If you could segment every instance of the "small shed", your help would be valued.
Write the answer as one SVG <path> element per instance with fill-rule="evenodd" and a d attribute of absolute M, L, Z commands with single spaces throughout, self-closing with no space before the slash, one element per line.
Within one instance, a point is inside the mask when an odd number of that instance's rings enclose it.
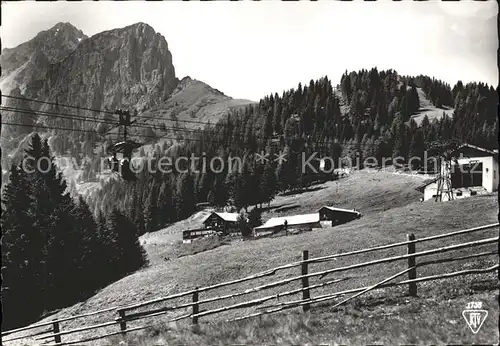
<path fill-rule="evenodd" d="M 426 181 L 415 189 L 416 190 L 424 194 L 423 199 L 424 201 L 429 200 L 436 197 L 438 185 L 438 182 L 437 182 L 440 179 L 437 177 Z"/>
<path fill-rule="evenodd" d="M 237 220 L 238 220 L 239 213 L 217 212 L 212 212 L 203 222 L 205 228 L 225 233 L 225 234 L 234 233 L 239 233 L 239 229 Z"/>
<path fill-rule="evenodd" d="M 321 221 L 331 221 L 332 226 L 348 222 L 361 217 L 361 213 L 352 208 L 352 210 L 348 209 L 339 208 L 330 206 L 325 206 L 318 210 L 318 213 Z"/>

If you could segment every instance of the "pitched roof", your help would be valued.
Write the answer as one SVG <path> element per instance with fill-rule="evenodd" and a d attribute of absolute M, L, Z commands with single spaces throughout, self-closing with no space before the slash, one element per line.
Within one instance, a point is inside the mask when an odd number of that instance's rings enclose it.
<path fill-rule="evenodd" d="M 214 213 L 225 221 L 232 222 L 237 222 L 237 221 L 239 214 L 237 213 L 219 212 L 213 212 L 207 216 L 203 222 L 204 224 Z"/>
<path fill-rule="evenodd" d="M 421 192 L 422 192 L 425 187 L 435 182 L 439 179 L 439 177 L 435 177 L 435 178 L 428 180 L 419 186 L 414 189 Z"/>
<path fill-rule="evenodd" d="M 360 214 L 360 212 L 353 210 L 346 209 L 340 208 L 329 206 L 323 206 L 320 210 L 324 208 L 326 208 L 332 211 L 335 211 L 349 213 Z"/>
<path fill-rule="evenodd" d="M 313 213 L 311 214 L 305 214 L 289 216 L 271 218 L 264 224 L 254 229 L 263 229 L 275 227 L 284 225 L 285 221 L 287 221 L 288 226 L 320 222 L 319 213 Z"/>
<path fill-rule="evenodd" d="M 491 154 L 498 154 L 498 149 L 497 151 L 484 148 L 470 144 L 466 143 L 465 143 L 461 145 L 453 152 L 459 151 L 461 149 L 466 147 L 481 151 Z"/>

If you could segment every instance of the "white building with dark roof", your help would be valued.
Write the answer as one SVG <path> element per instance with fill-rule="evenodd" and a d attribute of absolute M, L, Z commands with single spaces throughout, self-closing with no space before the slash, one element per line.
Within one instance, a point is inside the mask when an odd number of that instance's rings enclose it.
<path fill-rule="evenodd" d="M 463 144 L 452 153 L 451 167 L 447 168 L 443 161 L 440 173 L 444 176 L 448 175 L 451 180 L 451 192 L 453 199 L 457 199 L 480 194 L 492 193 L 498 190 L 499 178 L 498 150 L 491 150 L 468 144 Z M 427 181 L 415 189 L 423 193 L 423 201 L 436 198 L 438 191 L 439 177 Z M 442 199 L 444 201 L 449 199 L 447 194 L 443 192 Z"/>

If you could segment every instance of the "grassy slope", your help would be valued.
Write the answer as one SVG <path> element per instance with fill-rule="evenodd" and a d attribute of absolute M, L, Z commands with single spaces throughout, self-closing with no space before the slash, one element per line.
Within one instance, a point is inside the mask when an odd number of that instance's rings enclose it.
<path fill-rule="evenodd" d="M 182 244 L 182 231 L 201 227 L 203 221 L 209 214 L 211 210 L 204 210 L 196 213 L 187 219 L 178 222 L 170 226 L 155 232 L 147 233 L 140 237 L 141 244 L 143 245 L 147 252 L 149 260 L 151 264 L 161 263 L 166 258 L 178 257 L 182 252 L 182 250 L 192 248 L 196 246 L 196 242 L 192 244 Z"/>
<path fill-rule="evenodd" d="M 422 183 L 429 176 L 401 174 L 394 172 L 391 168 L 382 171 L 367 169 L 353 174 L 345 178 L 310 187 L 311 192 L 276 197 L 272 202 L 268 215 L 264 213 L 264 219 L 276 216 L 314 212 L 323 206 L 330 203 L 338 207 L 359 210 L 363 215 L 376 213 L 418 200 L 421 196 L 419 192 L 415 191 L 415 187 Z"/>
<path fill-rule="evenodd" d="M 425 202 L 414 202 L 420 196 L 411 190 L 421 182 L 420 178 L 380 172 L 376 173 L 358 172 L 338 186 L 347 190 L 337 195 L 335 182 L 327 183 L 330 187 L 301 195 L 305 202 L 298 211 L 312 211 L 329 198 L 347 196 L 364 214 L 363 218 L 344 225 L 300 234 L 296 236 L 264 239 L 237 243 L 194 255 L 179 258 L 167 262 L 157 261 L 150 267 L 135 273 L 107 287 L 85 302 L 69 307 L 57 315 L 64 316 L 79 314 L 116 305 L 124 305 L 171 294 L 198 286 L 203 286 L 241 277 L 299 259 L 302 250 L 308 249 L 313 257 L 405 240 L 407 233 L 415 233 L 416 238 L 496 222 L 497 196 L 482 196 L 445 203 Z M 332 287 L 316 290 L 313 295 L 372 284 L 401 270 L 406 263 L 392 263 L 336 274 L 335 277 L 348 277 L 349 279 Z M 314 271 L 382 257 L 405 253 L 404 247 L 376 253 L 370 253 L 353 258 L 345 257 L 332 262 L 312 266 Z M 430 266 L 419 269 L 419 276 L 464 268 L 464 263 L 455 263 L 447 265 Z M 97 316 L 62 324 L 63 329 L 104 321 L 116 316 L 112 313 L 107 317 Z M 239 285 L 238 290 L 300 273 L 298 267 L 290 271 L 284 271 L 256 283 Z M 417 250 L 465 241 L 472 238 L 468 236 L 454 238 L 418 245 Z M 201 299 L 235 291 L 235 286 L 201 295 Z M 245 312 L 241 310 L 212 317 L 217 320 L 241 315 Z M 129 323 L 133 326 L 161 321 L 161 318 Z M 274 292 L 297 288 L 296 282 L 273 291 Z M 287 197 L 280 197 L 272 204 L 282 205 Z M 478 237 L 494 236 L 490 231 L 474 235 Z M 228 305 L 242 300 L 230 299 L 223 302 Z M 258 294 L 249 294 L 245 299 L 262 296 Z M 105 333 L 104 329 L 87 334 Z M 312 279 L 311 284 L 319 283 L 319 279 Z M 346 337 L 351 333 L 345 331 L 341 333 Z M 203 306 L 208 309 L 218 305 Z M 380 179 L 376 185 L 372 179 Z M 148 240 L 145 248 L 150 249 Z M 213 319 L 207 316 L 203 321 Z M 293 295 L 290 299 L 299 298 Z"/>
<path fill-rule="evenodd" d="M 428 116 L 430 123 L 435 119 L 440 119 L 444 113 L 451 117 L 453 116 L 454 109 L 447 106 L 440 108 L 435 107 L 432 103 L 427 97 L 421 88 L 417 88 L 418 95 L 419 97 L 420 107 L 416 114 L 412 114 L 411 118 L 415 120 L 417 124 L 420 124 L 425 116 L 426 115 Z M 340 109 L 342 114 L 345 115 L 349 113 L 350 106 L 345 101 L 340 90 L 336 89 L 335 92 L 337 96 L 340 100 Z"/>
<path fill-rule="evenodd" d="M 308 315 L 301 315 L 296 308 L 287 314 L 280 314 L 238 322 L 226 323 L 219 321 L 203 325 L 200 331 L 192 331 L 183 323 L 168 325 L 168 334 L 164 326 L 156 327 L 152 331 L 129 336 L 127 345 L 135 345 L 200 344 L 216 344 L 223 340 L 227 344 L 318 344 L 322 343 L 359 344 L 373 343 L 392 344 L 410 343 L 414 344 L 447 343 L 461 344 L 498 342 L 498 304 L 494 292 L 496 280 L 494 274 L 478 276 L 461 277 L 439 281 L 419 284 L 419 298 L 405 298 L 405 288 L 396 288 L 377 291 L 355 300 L 344 307 L 334 311 L 325 304 L 315 307 Z M 308 248 L 315 257 L 334 252 L 345 252 L 361 248 L 405 239 L 407 233 L 416 233 L 416 238 L 496 221 L 497 202 L 494 195 L 438 204 L 433 202 L 417 203 L 366 216 L 358 221 L 331 229 L 308 233 L 292 237 L 277 238 L 236 249 L 225 247 L 199 256 L 213 264 L 217 262 L 214 258 L 223 257 L 226 262 L 244 261 L 260 270 L 278 265 L 282 257 L 287 257 L 289 261 L 299 259 L 301 250 Z M 362 268 L 351 272 L 335 274 L 336 277 L 351 277 L 346 282 L 327 289 L 315 290 L 313 295 L 373 284 L 403 269 L 406 263 L 392 263 L 387 265 Z M 469 301 L 482 301 L 490 315 L 479 333 L 475 335 L 470 332 L 460 314 Z M 486 259 L 425 267 L 418 270 L 418 275 L 423 276 L 469 268 L 479 268 L 498 263 L 497 258 L 491 256 Z M 497 235 L 496 229 L 474 235 L 447 239 L 421 244 L 416 247 L 421 250 Z M 337 266 L 352 264 L 352 258 L 348 257 L 326 265 L 315 266 L 315 271 Z M 364 261 L 382 257 L 381 253 L 359 256 L 357 261 Z M 442 256 L 463 256 L 477 249 L 452 252 Z M 382 252 L 388 256 L 404 253 L 405 247 Z M 197 271 L 210 270 L 210 265 L 199 264 Z M 218 282 L 205 275 L 207 283 Z M 485 246 L 482 251 L 491 250 L 494 246 Z M 225 264 L 222 270 L 235 269 Z M 227 313 L 224 317 L 233 317 L 238 315 Z M 267 259 L 257 262 L 255 257 Z M 291 284 L 288 289 L 297 288 Z M 320 280 L 312 280 L 312 285 Z"/>
<path fill-rule="evenodd" d="M 234 99 L 225 95 L 219 91 L 200 81 L 191 79 L 187 77 L 180 82 L 180 84 L 167 101 L 150 111 L 147 111 L 142 115 L 149 116 L 159 117 L 168 121 L 167 126 L 173 126 L 173 114 L 179 121 L 180 128 L 195 129 L 203 128 L 205 126 L 196 122 L 210 123 L 214 124 L 231 109 L 236 107 L 240 107 L 254 102 L 248 100 Z M 195 121 L 193 122 L 183 122 L 181 121 Z"/>
<path fill-rule="evenodd" d="M 265 204 L 262 218 L 264 222 L 271 217 L 313 212 L 325 205 L 331 203 L 339 207 L 348 208 L 356 208 L 364 214 L 376 213 L 403 204 L 418 200 L 421 194 L 414 190 L 426 177 L 394 174 L 390 171 L 375 171 L 365 170 L 338 181 L 332 181 L 313 186 L 307 191 L 295 194 L 278 196 L 271 202 L 269 208 Z M 211 210 L 207 210 L 196 213 L 191 217 L 158 231 L 146 234 L 140 238 L 144 245 L 151 261 L 155 263 L 163 261 L 163 257 L 172 257 L 173 251 L 171 247 L 182 241 L 182 230 L 202 227 L 202 222 Z"/>
<path fill-rule="evenodd" d="M 396 345 L 410 344 L 415 345 L 446 344 L 464 345 L 471 344 L 497 344 L 499 339 L 498 326 L 498 298 L 487 292 L 463 290 L 459 295 L 443 285 L 439 296 L 431 298 L 408 298 L 385 293 L 384 297 L 361 298 L 334 311 L 327 306 L 315 308 L 305 315 L 297 310 L 283 314 L 269 315 L 254 319 L 228 323 L 223 322 L 204 324 L 198 329 L 183 325 L 162 326 L 137 334 L 129 334 L 124 341 L 119 337 L 109 338 L 107 345 L 138 345 L 142 346 L 157 345 L 220 345 L 223 339 L 225 345 L 359 345 L 367 344 Z M 479 332 L 475 335 L 469 330 L 461 314 L 466 305 L 469 301 L 482 301 L 489 314 Z M 471 282 L 467 287 L 475 287 Z"/>

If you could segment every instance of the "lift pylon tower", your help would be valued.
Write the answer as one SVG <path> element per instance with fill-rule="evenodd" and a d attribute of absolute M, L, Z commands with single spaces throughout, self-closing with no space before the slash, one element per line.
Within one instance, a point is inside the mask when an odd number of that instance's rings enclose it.
<path fill-rule="evenodd" d="M 452 166 L 452 159 L 449 157 L 442 157 L 442 164 L 440 170 L 439 176 L 438 177 L 437 184 L 436 201 L 443 202 L 443 196 L 446 196 L 448 201 L 452 201 L 454 199 L 453 195 L 452 186 L 451 176 Z"/>
<path fill-rule="evenodd" d="M 452 188 L 452 171 L 454 167 L 453 163 L 458 164 L 457 158 L 453 155 L 459 147 L 459 142 L 455 139 L 450 139 L 446 140 L 436 140 L 431 143 L 428 148 L 428 153 L 432 156 L 440 158 L 439 163 L 437 179 L 437 189 L 435 197 L 435 201 L 453 200 L 454 198 Z"/>

